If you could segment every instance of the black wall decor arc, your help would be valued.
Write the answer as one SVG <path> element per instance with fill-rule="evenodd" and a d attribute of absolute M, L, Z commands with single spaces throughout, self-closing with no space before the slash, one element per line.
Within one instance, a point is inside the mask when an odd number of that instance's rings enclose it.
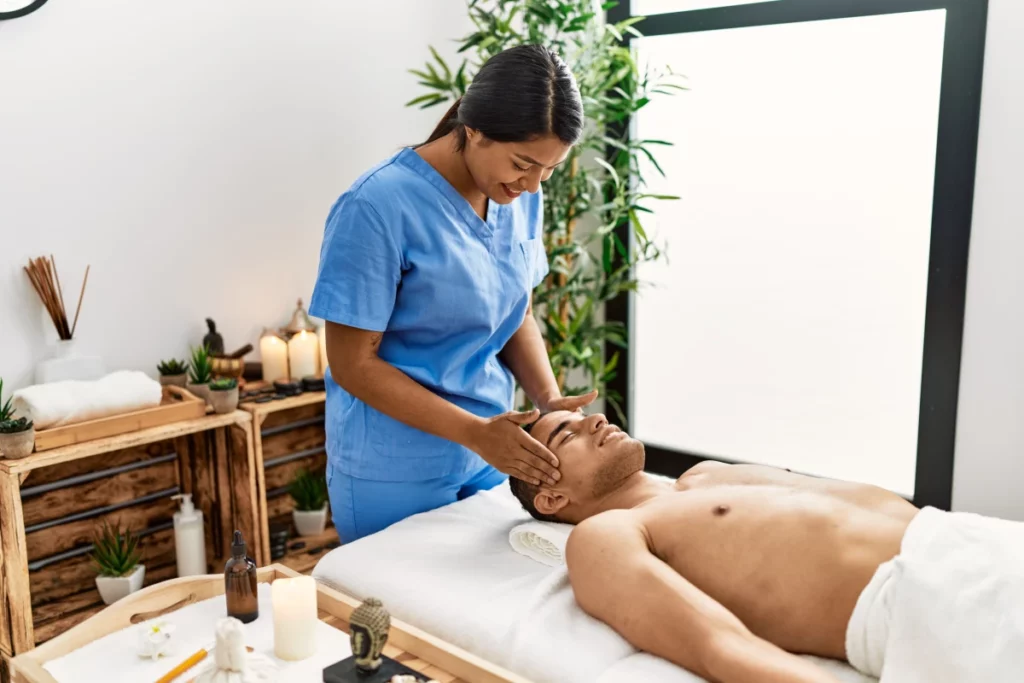
<path fill-rule="evenodd" d="M 10 11 L 0 11 L 0 21 L 14 19 L 25 16 L 41 8 L 49 0 L 33 0 L 31 3 L 19 9 Z"/>
<path fill-rule="evenodd" d="M 946 15 L 936 153 L 918 433 L 914 504 L 951 508 L 957 411 L 964 319 L 967 267 L 972 215 L 988 0 L 776 0 L 768 2 L 667 13 L 645 17 L 636 27 L 646 36 L 663 35 L 945 9 Z M 648 445 L 647 469 L 674 477 L 704 459 L 728 461 L 726 457 L 677 451 Z M 633 335 L 631 294 L 625 294 L 607 304 L 606 317 L 627 324 L 627 339 Z M 631 361 L 619 362 L 619 373 L 609 385 L 622 396 L 625 415 L 631 416 Z M 606 12 L 612 23 L 632 16 L 630 0 L 623 0 Z M 632 238 L 628 226 L 619 227 L 619 237 L 624 240 Z"/>

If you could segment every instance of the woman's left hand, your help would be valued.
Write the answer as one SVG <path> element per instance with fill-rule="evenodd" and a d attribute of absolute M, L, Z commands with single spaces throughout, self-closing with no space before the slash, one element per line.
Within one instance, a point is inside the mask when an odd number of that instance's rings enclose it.
<path fill-rule="evenodd" d="M 560 396 L 549 400 L 539 407 L 543 412 L 562 411 L 568 411 L 573 412 L 580 411 L 586 406 L 592 403 L 598 397 L 599 393 L 596 389 L 586 394 L 566 397 Z"/>

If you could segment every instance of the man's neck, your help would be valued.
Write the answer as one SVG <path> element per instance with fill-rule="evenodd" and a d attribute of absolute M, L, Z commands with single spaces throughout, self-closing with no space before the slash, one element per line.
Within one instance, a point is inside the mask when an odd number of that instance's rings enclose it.
<path fill-rule="evenodd" d="M 617 488 L 589 505 L 581 517 L 585 518 L 611 510 L 632 509 L 660 495 L 672 492 L 674 484 L 669 480 L 653 477 L 645 472 L 641 471 L 635 473 L 622 482 Z"/>

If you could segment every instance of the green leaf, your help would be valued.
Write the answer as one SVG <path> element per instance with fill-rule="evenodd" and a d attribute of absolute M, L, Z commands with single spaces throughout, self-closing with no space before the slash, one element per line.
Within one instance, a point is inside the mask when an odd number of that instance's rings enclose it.
<path fill-rule="evenodd" d="M 659 173 L 664 178 L 665 174 L 663 170 L 656 160 L 653 155 L 650 151 L 642 147 L 638 150 L 644 154 Z"/>
<path fill-rule="evenodd" d="M 606 161 L 598 157 L 593 160 L 604 168 L 609 174 L 613 180 L 615 185 L 619 186 L 621 183 L 619 175 L 615 169 Z"/>
<path fill-rule="evenodd" d="M 647 236 L 634 209 L 630 209 L 628 213 L 632 225 L 634 230 L 644 242 L 648 241 Z"/>
<path fill-rule="evenodd" d="M 451 81 L 452 74 L 447 64 L 433 46 L 428 46 L 428 48 L 432 54 L 435 59 L 443 69 L 446 80 Z"/>
<path fill-rule="evenodd" d="M 445 99 L 442 95 L 435 93 L 430 93 L 417 97 L 404 104 L 407 107 L 412 106 L 426 102 L 431 101 L 432 103 L 436 103 Z"/>

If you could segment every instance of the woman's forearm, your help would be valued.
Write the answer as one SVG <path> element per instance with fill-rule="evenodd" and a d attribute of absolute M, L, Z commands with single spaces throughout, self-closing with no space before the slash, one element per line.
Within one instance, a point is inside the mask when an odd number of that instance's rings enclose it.
<path fill-rule="evenodd" d="M 532 313 L 532 305 L 522 324 L 503 349 L 500 355 L 501 359 L 510 369 L 534 405 L 544 410 L 548 402 L 562 396 L 552 369 L 544 341 L 538 324 Z"/>
<path fill-rule="evenodd" d="M 356 398 L 382 413 L 412 427 L 470 448 L 473 429 L 482 419 L 430 391 L 387 362 L 377 357 L 372 357 L 355 364 L 341 365 L 330 364 L 332 377 L 339 385 Z"/>

